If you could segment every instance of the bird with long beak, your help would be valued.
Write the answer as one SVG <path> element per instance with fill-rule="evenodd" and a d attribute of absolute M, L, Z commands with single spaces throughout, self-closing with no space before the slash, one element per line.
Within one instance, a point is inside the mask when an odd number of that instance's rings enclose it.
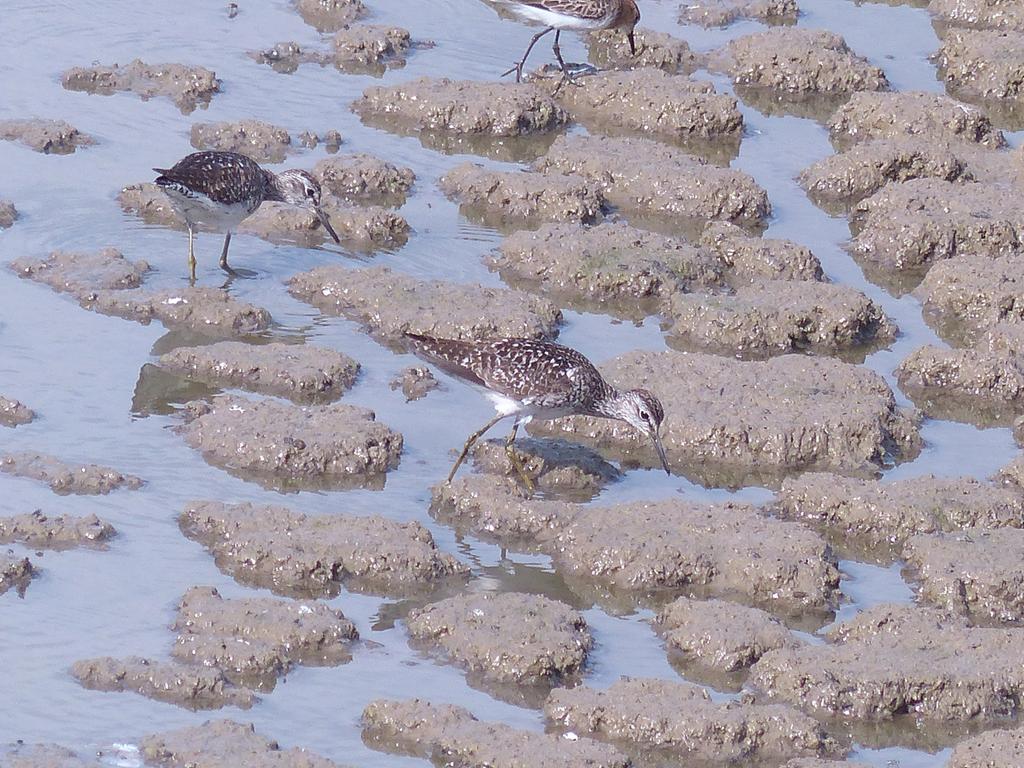
<path fill-rule="evenodd" d="M 539 39 L 554 30 L 553 52 L 565 78 L 570 79 L 569 70 L 561 55 L 559 44 L 560 32 L 564 30 L 592 31 L 608 29 L 624 29 L 632 54 L 636 55 L 635 28 L 640 18 L 640 12 L 635 0 L 496 0 L 501 5 L 520 18 L 541 23 L 546 27 L 533 36 L 521 60 L 501 76 L 515 72 L 517 82 L 521 81 L 524 67 L 532 49 Z"/>
<path fill-rule="evenodd" d="M 448 476 L 450 482 L 476 440 L 502 419 L 511 417 L 515 420 L 505 446 L 508 459 L 531 492 L 533 485 L 513 450 L 513 444 L 519 427 L 534 418 L 553 419 L 569 415 L 587 415 L 624 421 L 652 442 L 665 472 L 671 474 L 660 431 L 665 416 L 662 403 L 647 389 L 620 390 L 608 384 L 598 370 L 585 356 L 573 349 L 551 342 L 533 339 L 513 338 L 477 341 L 440 339 L 418 334 L 405 333 L 417 354 L 458 378 L 481 389 L 495 407 L 497 416 L 469 437 Z"/>
<path fill-rule="evenodd" d="M 266 201 L 275 201 L 310 209 L 337 244 L 340 240 L 321 205 L 321 186 L 309 172 L 299 169 L 287 170 L 277 174 L 262 168 L 257 162 L 239 153 L 219 151 L 204 151 L 189 154 L 169 169 L 153 168 L 159 175 L 154 182 L 166 193 L 173 207 L 185 221 L 189 235 L 188 261 L 191 281 L 196 280 L 196 261 L 194 251 L 194 234 L 197 226 L 204 225 L 217 232 L 226 232 L 220 263 L 222 270 L 233 275 L 237 273 L 228 265 L 227 256 L 233 230 L 245 219 L 252 214 Z"/>

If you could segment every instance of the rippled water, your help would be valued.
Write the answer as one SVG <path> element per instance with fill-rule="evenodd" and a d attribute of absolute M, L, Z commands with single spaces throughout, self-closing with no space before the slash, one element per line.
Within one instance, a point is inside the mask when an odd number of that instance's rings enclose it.
<path fill-rule="evenodd" d="M 260 118 L 298 132 L 340 129 L 345 151 L 366 151 L 416 170 L 416 189 L 401 211 L 415 231 L 405 248 L 366 256 L 279 246 L 241 235 L 232 243 L 233 263 L 258 271 L 258 279 L 235 281 L 231 293 L 272 311 L 279 335 L 300 336 L 344 351 L 363 363 L 363 376 L 344 402 L 373 406 L 381 420 L 406 435 L 406 452 L 383 492 L 305 493 L 284 497 L 211 468 L 171 430 L 172 415 L 133 416 L 133 397 L 142 366 L 175 342 L 157 323 L 147 327 L 83 311 L 70 300 L 0 269 L 0 392 L 28 403 L 43 417 L 29 426 L 0 432 L 4 450 L 32 449 L 115 467 L 147 479 L 144 490 L 101 497 L 58 497 L 32 481 L 0 476 L 0 512 L 97 513 L 121 532 L 107 552 L 48 553 L 35 559 L 44 571 L 21 600 L 12 593 L 0 598 L 0 643 L 6 706 L 0 717 L 0 744 L 17 739 L 96 748 L 210 718 L 130 694 L 105 694 L 84 690 L 66 672 L 75 659 L 104 655 L 167 656 L 175 604 L 192 584 L 214 584 L 225 597 L 253 594 L 220 573 L 204 550 L 181 535 L 175 518 L 189 498 L 283 502 L 309 512 L 379 513 L 428 525 L 441 547 L 473 564 L 473 588 L 540 592 L 580 605 L 542 557 L 511 555 L 473 539 L 460 539 L 428 517 L 429 487 L 447 472 L 450 450 L 490 416 L 488 403 L 456 383 L 412 405 L 386 383 L 413 358 L 395 355 L 342 319 L 328 319 L 287 295 L 282 280 L 312 266 L 363 259 L 418 276 L 499 284 L 480 259 L 501 240 L 497 232 L 466 222 L 434 186 L 438 176 L 465 158 L 426 150 L 419 141 L 364 127 L 347 106 L 367 87 L 382 80 L 308 65 L 286 76 L 254 63 L 245 52 L 289 39 L 320 48 L 323 39 L 282 0 L 240 0 L 239 16 L 229 20 L 224 3 L 201 0 L 149 3 L 101 0 L 55 3 L 3 0 L 0 117 L 63 118 L 99 140 L 98 145 L 65 157 L 39 155 L 15 144 L 0 142 L 0 196 L 15 201 L 23 217 L 0 237 L 0 261 L 45 254 L 55 248 L 90 250 L 112 245 L 157 267 L 149 287 L 184 286 L 185 237 L 123 215 L 114 197 L 123 185 L 151 178 L 151 166 L 166 166 L 189 151 L 188 130 L 195 121 Z M 368 766 L 422 765 L 422 761 L 379 754 L 362 745 L 357 720 L 370 699 L 432 694 L 467 707 L 480 717 L 540 729 L 540 713 L 507 704 L 467 686 L 460 670 L 430 661 L 410 649 L 394 617 L 402 607 L 373 597 L 344 593 L 334 601 L 376 645 L 359 650 L 353 663 L 335 668 L 298 668 L 253 710 L 215 713 L 249 722 L 284 745 L 303 745 L 335 760 Z M 813 248 L 831 279 L 861 288 L 896 320 L 904 335 L 866 361 L 895 387 L 892 370 L 912 349 L 937 339 L 923 322 L 915 298 L 894 297 L 868 282 L 842 246 L 850 234 L 845 219 L 831 218 L 810 203 L 793 179 L 800 170 L 833 151 L 819 124 L 795 117 L 769 117 L 743 106 L 748 131 L 734 165 L 750 173 L 770 194 L 775 214 L 766 236 L 790 238 Z M 425 75 L 494 80 L 520 54 L 531 30 L 499 18 L 481 0 L 372 0 L 373 23 L 401 25 L 436 48 L 411 52 L 407 65 L 381 79 L 389 84 Z M 928 57 L 938 45 L 927 14 L 918 8 L 832 0 L 802 0 L 802 26 L 829 28 L 844 35 L 851 47 L 884 68 L 895 89 L 942 90 Z M 62 90 L 59 73 L 71 66 L 135 59 L 204 64 L 225 84 L 208 109 L 184 116 L 167 100 L 141 101 L 133 95 L 96 96 Z M 892 478 L 920 474 L 988 476 L 1015 452 L 1010 432 L 930 420 L 922 430 L 928 446 L 918 459 L 889 471 Z M 677 678 L 644 613 L 618 617 L 582 605 L 599 641 L 586 681 L 604 687 L 623 674 Z M 561 339 L 599 361 L 633 348 L 664 349 L 656 320 L 637 326 L 569 311 Z M 770 493 L 753 487 L 731 495 L 642 469 L 605 491 L 600 501 L 666 497 L 767 499 Z M 850 600 L 840 618 L 880 601 L 912 599 L 897 568 L 847 562 L 843 590 Z M 761 27 L 745 22 L 715 32 L 677 25 L 677 1 L 645 0 L 644 24 L 672 32 L 702 51 Z M 855 756 L 873 765 L 942 766 L 948 756 L 895 748 L 858 751 Z M 200 283 L 219 286 L 219 237 L 199 237 Z M 562 46 L 568 60 L 585 60 L 583 45 L 568 34 Z M 294 164 L 308 167 L 325 154 L 323 148 L 298 155 Z M 732 92 L 727 78 L 711 77 L 719 90 Z"/>

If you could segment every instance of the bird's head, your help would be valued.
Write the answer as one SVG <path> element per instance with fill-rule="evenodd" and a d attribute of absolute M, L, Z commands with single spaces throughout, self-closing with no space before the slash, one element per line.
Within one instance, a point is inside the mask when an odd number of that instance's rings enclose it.
<path fill-rule="evenodd" d="M 618 26 L 627 30 L 627 40 L 630 46 L 631 54 L 636 56 L 635 28 L 640 19 L 640 12 L 635 0 L 627 0 L 622 5 L 620 13 Z"/>
<path fill-rule="evenodd" d="M 658 398 L 647 389 L 633 389 L 619 393 L 614 400 L 608 415 L 626 422 L 643 435 L 651 439 L 666 473 L 671 474 L 659 430 L 664 420 L 664 409 Z"/>
<path fill-rule="evenodd" d="M 300 169 L 290 169 L 277 174 L 274 185 L 277 199 L 288 204 L 313 210 L 320 222 L 336 243 L 340 243 L 340 239 L 333 228 L 326 213 L 321 206 L 321 187 L 318 181 L 307 171 Z"/>

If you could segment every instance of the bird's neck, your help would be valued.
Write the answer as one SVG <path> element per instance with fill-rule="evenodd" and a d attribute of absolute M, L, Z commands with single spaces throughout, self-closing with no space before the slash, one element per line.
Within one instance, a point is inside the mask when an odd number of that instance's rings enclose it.
<path fill-rule="evenodd" d="M 264 198 L 266 201 L 285 202 L 284 193 L 279 176 L 271 171 L 263 169 L 265 189 L 266 191 Z"/>
<path fill-rule="evenodd" d="M 594 399 L 592 407 L 592 415 L 609 418 L 620 418 L 619 415 L 621 408 L 619 407 L 622 393 L 618 390 L 604 382 L 602 382 L 604 388 L 600 395 Z"/>
<path fill-rule="evenodd" d="M 631 0 L 622 0 L 619 4 L 612 26 L 617 27 L 632 23 L 636 17 L 638 13 L 635 3 Z"/>

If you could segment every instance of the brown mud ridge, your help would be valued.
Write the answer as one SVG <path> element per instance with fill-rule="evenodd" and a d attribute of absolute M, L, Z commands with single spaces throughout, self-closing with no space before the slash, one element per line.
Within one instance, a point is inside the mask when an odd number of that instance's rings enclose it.
<path fill-rule="evenodd" d="M 642 69 L 623 72 L 603 72 L 576 79 L 577 87 L 562 87 L 555 98 L 570 112 L 573 119 L 593 131 L 609 133 L 641 133 L 692 147 L 698 152 L 706 146 L 708 154 L 714 152 L 708 145 L 721 144 L 733 154 L 737 152 L 743 130 L 743 119 L 734 96 L 716 93 L 713 85 L 705 81 L 692 80 L 688 76 L 667 74 L 661 70 Z"/>
<path fill-rule="evenodd" d="M 0 426 L 13 428 L 31 423 L 36 417 L 36 413 L 30 408 L 19 401 L 0 395 Z"/>
<path fill-rule="evenodd" d="M 190 143 L 195 149 L 240 152 L 262 163 L 281 163 L 294 148 L 291 137 L 286 129 L 259 120 L 243 120 L 235 122 L 202 122 L 193 124 L 190 133 Z"/>
<path fill-rule="evenodd" d="M 466 669 L 469 684 L 487 691 L 494 683 L 533 687 L 534 691 L 525 694 L 539 705 L 554 685 L 578 680 L 594 642 L 584 617 L 563 603 L 537 595 L 517 593 L 477 593 L 459 595 L 410 611 L 406 623 L 412 646 L 448 659 Z"/>
<path fill-rule="evenodd" d="M 771 25 L 795 25 L 799 11 L 796 0 L 690 0 L 680 6 L 679 19 L 680 24 L 698 24 L 704 28 L 725 27 L 741 19 L 751 19 L 761 21 Z"/>
<path fill-rule="evenodd" d="M 185 406 L 185 424 L 179 428 L 189 446 L 201 452 L 207 461 L 241 477 L 271 485 L 330 487 L 383 487 L 384 475 L 398 465 L 403 446 L 403 436 L 376 420 L 372 410 L 343 404 L 304 407 L 271 400 L 255 400 L 222 394 L 209 401 L 193 401 Z"/>
<path fill-rule="evenodd" d="M 410 168 L 396 165 L 370 154 L 356 153 L 323 159 L 315 165 L 312 172 L 324 188 L 341 200 L 354 203 L 402 206 L 416 179 L 414 171 Z"/>
<path fill-rule="evenodd" d="M 19 215 L 16 208 L 12 202 L 5 200 L 0 200 L 0 230 L 10 228 L 15 222 Z"/>
<path fill-rule="evenodd" d="M 934 141 L 961 141 L 980 145 L 992 149 L 1004 149 L 1007 144 L 1002 132 L 994 128 L 985 113 L 942 94 L 909 91 L 905 92 L 857 92 L 833 114 L 828 124 L 831 141 L 840 151 L 855 144 L 880 139 L 896 139 L 906 137 L 919 137 Z"/>
<path fill-rule="evenodd" d="M 417 756 L 430 759 L 440 756 L 453 765 L 486 766 L 493 768 L 513 768 L 524 765 L 524 756 L 529 756 L 528 763 L 532 768 L 629 768 L 631 760 L 616 748 L 587 738 L 567 739 L 555 735 L 517 729 L 503 723 L 480 721 L 465 708 L 449 704 L 434 704 L 418 699 L 404 701 L 380 700 L 371 702 L 363 712 L 363 741 L 375 749 L 394 754 Z"/>
<path fill-rule="evenodd" d="M 301 403 L 318 403 L 335 401 L 354 385 L 360 369 L 359 364 L 343 353 L 316 345 L 274 343 L 258 345 L 229 341 L 199 347 L 179 347 L 161 356 L 158 364 L 164 370 L 217 387 L 238 388 L 269 395 L 281 396 Z"/>
<path fill-rule="evenodd" d="M 366 123 L 407 133 L 436 132 L 486 136 L 491 138 L 514 137 L 557 130 L 569 122 L 569 114 L 542 88 L 533 84 L 489 83 L 443 79 L 421 78 L 414 81 L 393 86 L 369 87 L 353 105 L 353 109 Z"/>
<path fill-rule="evenodd" d="M 888 546 L 896 556 L 910 537 L 923 534 L 957 533 L 975 528 L 1024 528 L 1024 493 L 1010 484 L 987 484 L 972 478 L 943 478 L 928 476 L 884 482 L 844 477 L 834 474 L 809 473 L 784 481 L 771 511 L 781 518 L 805 523 L 828 534 L 838 547 L 860 547 L 875 551 Z"/>
<path fill-rule="evenodd" d="M 184 329 L 215 338 L 245 336 L 263 331 L 270 327 L 271 317 L 266 310 L 231 298 L 226 292 L 212 288 L 188 287 L 173 291 L 148 292 L 140 287 L 151 267 L 144 261 L 131 262 L 115 249 L 106 249 L 96 253 L 82 253 L 55 251 L 43 259 L 19 258 L 11 262 L 10 268 L 21 277 L 47 285 L 57 291 L 70 293 L 86 309 L 147 324 L 156 319 L 171 329 Z"/>
<path fill-rule="evenodd" d="M 136 58 L 126 66 L 116 64 L 108 66 L 76 67 L 65 71 L 62 76 L 62 84 L 65 89 L 103 95 L 109 95 L 119 91 L 132 91 L 145 100 L 158 96 L 170 99 L 186 115 L 200 106 L 205 108 L 220 89 L 220 82 L 212 71 L 200 66 L 192 66 L 174 63 L 160 64 L 148 64 Z"/>
<path fill-rule="evenodd" d="M 193 666 L 172 662 L 159 661 L 136 656 L 123 658 L 99 657 L 77 661 L 71 666 L 70 673 L 83 687 L 92 690 L 111 692 L 133 692 L 148 698 L 194 710 L 216 709 L 229 706 L 247 709 L 259 700 L 252 690 L 233 684 L 220 669 Z"/>
<path fill-rule="evenodd" d="M 958 614 L 967 615 L 979 623 L 1021 623 L 1024 619 L 1024 567 L 1020 556 L 1024 549 L 1024 531 L 1017 528 L 986 529 L 972 528 L 953 534 L 934 534 L 914 536 L 907 541 L 903 554 L 913 580 L 919 584 L 919 595 L 923 600 Z"/>
<path fill-rule="evenodd" d="M 658 69 L 672 74 L 693 72 L 702 65 L 702 56 L 694 52 L 686 41 L 664 32 L 638 27 L 635 31 L 636 54 L 634 54 L 621 30 L 603 30 L 590 33 L 587 39 L 589 61 L 600 70 L 629 70 Z"/>
<path fill-rule="evenodd" d="M 223 599 L 213 587 L 192 587 L 182 598 L 173 627 L 179 634 L 171 653 L 175 659 L 190 664 L 221 669 L 236 682 L 265 691 L 273 689 L 276 679 L 296 665 L 330 666 L 346 663 L 352 659 L 352 645 L 359 637 L 356 627 L 340 611 L 325 604 L 266 598 Z"/>
<path fill-rule="evenodd" d="M 878 193 L 889 183 L 931 178 L 947 182 L 982 182 L 988 184 L 1016 184 L 1024 180 L 1024 165 L 1014 154 L 1007 152 L 1005 138 L 980 110 L 946 96 L 916 92 L 901 93 L 858 93 L 830 119 L 831 139 L 838 153 L 814 164 L 800 174 L 800 182 L 815 203 L 831 213 L 845 213 L 857 203 Z"/>
<path fill-rule="evenodd" d="M 460 213 L 466 218 L 497 228 L 536 226 L 545 221 L 566 221 L 584 224 L 591 223 L 602 217 L 605 201 L 598 184 L 574 175 L 553 175 L 531 172 L 490 170 L 471 162 L 466 162 L 452 169 L 439 179 L 438 187 L 450 198 L 460 202 Z"/>
<path fill-rule="evenodd" d="M 549 553 L 560 575 L 578 592 L 590 599 L 604 601 L 624 598 L 632 602 L 695 592 L 736 597 L 745 602 L 761 604 L 783 614 L 833 610 L 838 600 L 839 572 L 834 554 L 819 535 L 800 525 L 771 519 L 752 506 L 734 504 L 712 505 L 681 501 L 641 502 L 610 506 L 581 508 L 578 504 L 526 498 L 511 479 L 476 475 L 435 487 L 431 514 L 461 531 L 519 549 Z"/>
<path fill-rule="evenodd" d="M 572 223 L 548 223 L 533 231 L 519 231 L 506 238 L 488 260 L 488 267 L 498 271 L 504 281 L 515 287 L 538 291 L 567 306 L 583 309 L 596 305 L 608 305 L 618 315 L 634 319 L 656 312 L 663 301 L 677 292 L 722 290 L 725 286 L 725 261 L 710 250 L 693 246 L 685 240 L 638 229 L 622 222 L 606 222 L 589 228 Z"/>
<path fill-rule="evenodd" d="M 95 144 L 95 140 L 63 120 L 29 119 L 0 119 L 0 140 L 19 142 L 37 152 L 51 154 L 70 154 L 80 147 L 85 147 Z"/>
<path fill-rule="evenodd" d="M 19 595 L 23 596 L 30 582 L 38 573 L 28 558 L 19 558 L 8 552 L 0 552 L 0 596 L 11 589 L 15 589 Z"/>
<path fill-rule="evenodd" d="M 532 438 L 520 438 L 514 442 L 513 451 L 523 471 L 537 487 L 551 497 L 581 502 L 592 500 L 609 484 L 622 478 L 622 472 L 595 452 L 578 444 L 560 440 L 536 440 Z M 493 475 L 512 476 L 518 473 L 510 460 L 503 440 L 477 441 L 472 453 L 473 463 L 478 470 Z"/>
<path fill-rule="evenodd" d="M 368 74 L 380 77 L 389 69 L 404 67 L 406 54 L 414 45 L 409 32 L 403 28 L 360 24 L 348 25 L 337 31 L 330 51 L 312 50 L 294 41 L 280 42 L 268 49 L 249 52 L 250 57 L 259 62 L 270 66 L 276 71 L 283 74 L 293 74 L 303 64 L 309 63 L 334 67 L 345 74 Z"/>
<path fill-rule="evenodd" d="M 966 147 L 960 148 L 949 143 L 939 144 L 933 139 L 914 137 L 904 137 L 897 139 L 880 139 L 855 145 L 847 151 L 827 157 L 802 171 L 798 179 L 814 203 L 827 211 L 839 213 L 882 189 L 887 184 L 921 178 L 933 178 L 948 182 L 968 182 L 977 179 Z"/>
<path fill-rule="evenodd" d="M 740 690 L 746 671 L 766 653 L 779 648 L 796 647 L 803 644 L 779 619 L 760 609 L 720 599 L 701 600 L 682 596 L 661 609 L 654 619 L 654 628 L 664 640 L 670 663 L 685 677 L 710 685 L 720 690 Z"/>
<path fill-rule="evenodd" d="M 972 423 L 980 426 L 1009 425 L 1015 417 L 1024 414 L 1024 357 L 1020 354 L 1024 344 L 1024 324 L 1011 322 L 997 322 L 982 333 L 976 343 L 965 349 L 950 349 L 927 344 L 910 353 L 900 364 L 896 371 L 902 389 L 928 416 Z"/>
<path fill-rule="evenodd" d="M 57 494 L 92 495 L 105 494 L 120 488 L 135 490 L 145 484 L 143 479 L 123 473 L 111 468 L 92 464 L 70 464 L 53 456 L 34 452 L 20 452 L 0 456 L 0 472 L 39 481 L 47 484 Z"/>
<path fill-rule="evenodd" d="M 682 349 L 758 358 L 800 350 L 834 353 L 890 342 L 895 336 L 896 328 L 873 301 L 851 287 L 821 282 L 821 265 L 809 250 L 788 241 L 755 239 L 727 222 L 707 226 L 698 247 L 682 239 L 640 230 L 621 222 L 585 227 L 575 223 L 543 224 L 535 231 L 520 231 L 509 236 L 487 262 L 510 286 L 542 293 L 567 308 L 608 313 L 634 321 L 650 315 L 661 315 L 669 329 L 668 344 Z"/>
<path fill-rule="evenodd" d="M 604 692 L 584 687 L 553 690 L 545 707 L 546 720 L 557 732 L 543 734 L 515 729 L 503 724 L 479 722 L 467 709 L 449 704 L 434 704 L 418 699 L 402 701 L 382 700 L 371 702 L 363 712 L 364 742 L 381 751 L 426 757 L 441 754 L 464 765 L 484 765 L 505 768 L 522 765 L 522 755 L 530 755 L 530 766 L 586 766 L 590 768 L 631 765 L 633 756 L 644 762 L 653 757 L 664 759 L 729 760 L 778 761 L 790 756 L 830 754 L 843 751 L 814 720 L 786 706 L 743 703 L 713 704 L 705 690 L 687 683 L 637 679 L 620 681 Z"/>
<path fill-rule="evenodd" d="M 274 689 L 277 679 L 298 664 L 323 666 L 347 663 L 352 658 L 351 646 L 359 637 L 354 625 L 340 612 L 323 604 L 267 598 L 223 599 L 213 587 L 194 587 L 187 591 L 179 604 L 177 618 L 172 628 L 180 633 L 171 652 L 173 661 L 161 661 L 132 657 L 117 659 L 108 657 L 82 660 L 73 664 L 72 673 L 84 687 L 97 690 L 127 691 L 190 709 L 212 709 L 228 706 L 247 708 L 257 701 L 256 691 L 268 692 Z"/>
<path fill-rule="evenodd" d="M 324 266 L 296 275 L 288 281 L 289 291 L 294 297 L 311 304 L 326 314 L 343 316 L 362 324 L 370 334 L 392 343 L 401 342 L 403 332 L 423 333 L 444 338 L 554 337 L 562 318 L 561 312 L 547 300 L 520 291 L 469 284 L 456 284 L 440 281 L 422 281 L 384 267 L 353 269 L 337 266 Z"/>
<path fill-rule="evenodd" d="M 114 527 L 91 514 L 81 517 L 62 515 L 55 517 L 49 517 L 38 510 L 31 513 L 0 518 L 0 544 L 17 543 L 32 549 L 53 549 L 60 550 L 83 546 L 94 547 L 105 547 L 106 543 L 116 535 Z"/>
<path fill-rule="evenodd" d="M 372 197 L 399 205 L 405 198 L 395 199 L 396 177 L 407 178 L 406 170 L 365 155 L 355 155 L 349 158 L 330 158 L 318 164 L 312 172 L 326 189 L 322 204 L 340 238 L 346 245 L 367 250 L 400 246 L 407 240 L 410 229 L 406 220 L 394 210 L 380 205 L 351 204 L 346 198 L 368 199 Z M 269 202 L 264 204 L 240 226 L 238 231 L 257 236 L 269 241 L 312 247 L 325 243 L 329 238 L 314 212 L 280 203 Z M 117 197 L 123 211 L 139 216 L 147 223 L 182 229 L 186 227 L 163 191 L 150 181 L 124 187 Z M 351 185 L 357 183 L 361 195 L 344 194 L 340 198 L 333 189 L 344 189 L 345 180 Z"/>
<path fill-rule="evenodd" d="M 937 264 L 930 270 L 914 293 L 922 301 L 924 318 L 942 338 L 954 345 L 965 346 L 976 344 L 990 331 L 1004 333 L 1007 325 L 1014 326 L 1012 337 L 1020 334 L 1016 327 L 1024 323 L 1022 266 L 1024 262 L 1024 250 L 993 244 L 995 250 L 1007 249 L 1007 255 L 961 255 Z M 1016 242 L 1017 233 L 1007 233 L 1006 238 Z M 1024 216 L 1020 233 L 1024 245 Z M 989 237 L 998 238 L 997 233 L 988 233 Z M 978 235 L 980 241 L 987 234 L 983 232 Z M 995 341 L 997 345 L 1005 342 Z"/>
<path fill-rule="evenodd" d="M 1024 8 L 1015 0 L 932 0 L 927 7 L 942 33 L 942 26 L 981 29 L 1002 29 L 1024 31 Z"/>
<path fill-rule="evenodd" d="M 699 244 L 715 253 L 722 260 L 730 283 L 736 286 L 766 280 L 793 280 L 816 281 L 824 280 L 824 274 L 819 260 L 807 247 L 790 240 L 752 236 L 740 227 L 726 222 L 710 222 L 701 233 Z"/>
<path fill-rule="evenodd" d="M 888 90 L 889 85 L 884 72 L 850 50 L 842 36 L 823 30 L 789 27 L 776 27 L 733 40 L 709 57 L 712 68 L 730 75 L 744 102 L 767 114 L 784 113 L 810 117 L 823 121 L 854 92 Z"/>
<path fill-rule="evenodd" d="M 896 338 L 897 328 L 880 307 L 857 289 L 832 283 L 800 281 L 767 281 L 760 284 L 741 286 L 731 295 L 708 296 L 676 292 L 668 302 L 664 315 L 670 324 L 667 340 L 670 346 L 684 350 L 705 351 L 748 359 L 755 359 L 804 350 L 834 354 L 844 350 L 888 344 Z"/>
<path fill-rule="evenodd" d="M 632 321 L 660 312 L 674 295 L 693 293 L 726 293 L 730 288 L 776 280 L 819 281 L 823 279 L 820 261 L 806 248 L 790 241 L 755 237 L 728 222 L 714 222 L 706 226 L 697 246 L 684 239 L 636 228 L 623 222 L 605 222 L 589 228 L 571 223 L 542 224 L 537 230 L 516 232 L 509 236 L 486 261 L 509 285 L 545 294 L 562 305 L 585 311 L 598 309 Z"/>
<path fill-rule="evenodd" d="M 975 30 L 949 29 L 935 57 L 939 72 L 951 94 L 959 98 L 985 106 L 992 117 L 1013 129 L 1024 127 L 1024 41 L 1019 30 Z"/>
<path fill-rule="evenodd" d="M 344 768 L 334 762 L 301 748 L 282 749 L 277 742 L 256 734 L 253 725 L 221 719 L 208 721 L 200 725 L 147 736 L 141 739 L 139 746 L 144 765 L 153 768 L 234 768 L 243 765 L 247 768 Z M 12 753 L 3 755 L 5 768 L 96 768 L 111 764 L 108 760 L 98 761 L 94 753 L 87 757 L 55 745 L 23 745 L 19 744 Z"/>
<path fill-rule="evenodd" d="M 420 399 L 441 386 L 428 367 L 421 366 L 409 366 L 401 371 L 390 381 L 389 385 L 392 390 L 401 389 L 408 402 Z"/>
<path fill-rule="evenodd" d="M 232 299 L 225 290 L 203 287 L 189 287 L 181 289 L 151 292 L 140 289 L 119 291 L 111 290 L 97 292 L 83 305 L 102 314 L 112 315 L 144 324 L 157 320 L 170 329 L 183 329 L 214 338 L 246 336 L 264 331 L 270 327 L 271 319 L 266 309 Z"/>
<path fill-rule="evenodd" d="M 336 32 L 367 14 L 368 10 L 361 0 L 293 0 L 296 10 L 306 24 L 314 27 L 320 32 Z"/>
<path fill-rule="evenodd" d="M 677 229 L 681 219 L 700 222 L 699 230 L 710 220 L 728 221 L 753 229 L 762 228 L 771 210 L 766 192 L 747 174 L 736 170 L 710 165 L 680 150 L 649 139 L 593 136 L 564 136 L 555 140 L 547 154 L 536 161 L 534 169 L 552 178 L 565 174 L 572 174 L 597 184 L 605 199 L 629 218 L 635 216 L 652 218 L 669 217 Z"/>
<path fill-rule="evenodd" d="M 946 263 L 944 272 L 975 270 L 990 274 L 998 258 L 1014 258 L 1024 245 L 1024 213 L 1015 205 L 1016 187 L 1006 183 L 957 183 L 935 178 L 919 178 L 896 184 L 890 184 L 855 205 L 851 227 L 856 234 L 850 247 L 854 257 L 866 265 L 869 271 L 883 273 L 885 282 L 918 280 L 940 262 L 959 258 L 957 267 Z"/>
<path fill-rule="evenodd" d="M 445 581 L 463 582 L 469 569 L 450 555 L 439 552 L 429 531 L 417 523 L 400 523 L 379 516 L 359 517 L 337 514 L 312 517 L 280 507 L 247 504 L 233 505 L 214 502 L 196 502 L 186 507 L 179 521 L 184 535 L 203 544 L 213 554 L 218 567 L 241 583 L 267 588 L 279 594 L 306 597 L 335 597 L 343 585 L 349 590 L 398 597 L 427 593 Z"/>
<path fill-rule="evenodd" d="M 687 419 L 668 418 L 661 432 L 670 462 L 680 473 L 731 485 L 760 474 L 765 483 L 784 474 L 825 467 L 844 472 L 875 472 L 890 456 L 902 461 L 915 455 L 920 446 L 916 414 L 897 408 L 893 393 L 880 376 L 864 368 L 825 358 L 788 355 L 764 361 L 750 362 L 697 353 L 637 351 L 624 354 L 600 366 L 608 381 L 619 388 L 648 387 L 663 401 L 667 414 L 687 414 Z M 530 425 L 531 434 L 564 437 L 594 446 L 614 455 L 652 468 L 658 464 L 651 448 L 625 424 L 580 416 Z"/>
<path fill-rule="evenodd" d="M 845 750 L 813 718 L 787 706 L 760 703 L 748 695 L 737 701 L 715 704 L 704 688 L 687 682 L 639 678 L 622 678 L 607 689 L 599 690 L 585 686 L 553 690 L 544 708 L 546 722 L 560 732 L 570 732 L 608 742 L 641 759 L 646 753 L 699 761 L 745 764 L 779 760 L 797 756 L 841 755 Z"/>
<path fill-rule="evenodd" d="M 935 609 L 881 604 L 828 631 L 829 645 L 778 649 L 767 653 L 751 668 L 751 685 L 775 698 L 824 716 L 883 721 L 907 714 L 921 721 L 948 723 L 956 721 L 996 725 L 1017 714 L 1024 689 L 1024 675 L 1019 661 L 1024 650 L 1024 635 L 1017 629 L 971 627 L 963 620 Z M 947 731 L 946 744 L 956 738 Z"/>

